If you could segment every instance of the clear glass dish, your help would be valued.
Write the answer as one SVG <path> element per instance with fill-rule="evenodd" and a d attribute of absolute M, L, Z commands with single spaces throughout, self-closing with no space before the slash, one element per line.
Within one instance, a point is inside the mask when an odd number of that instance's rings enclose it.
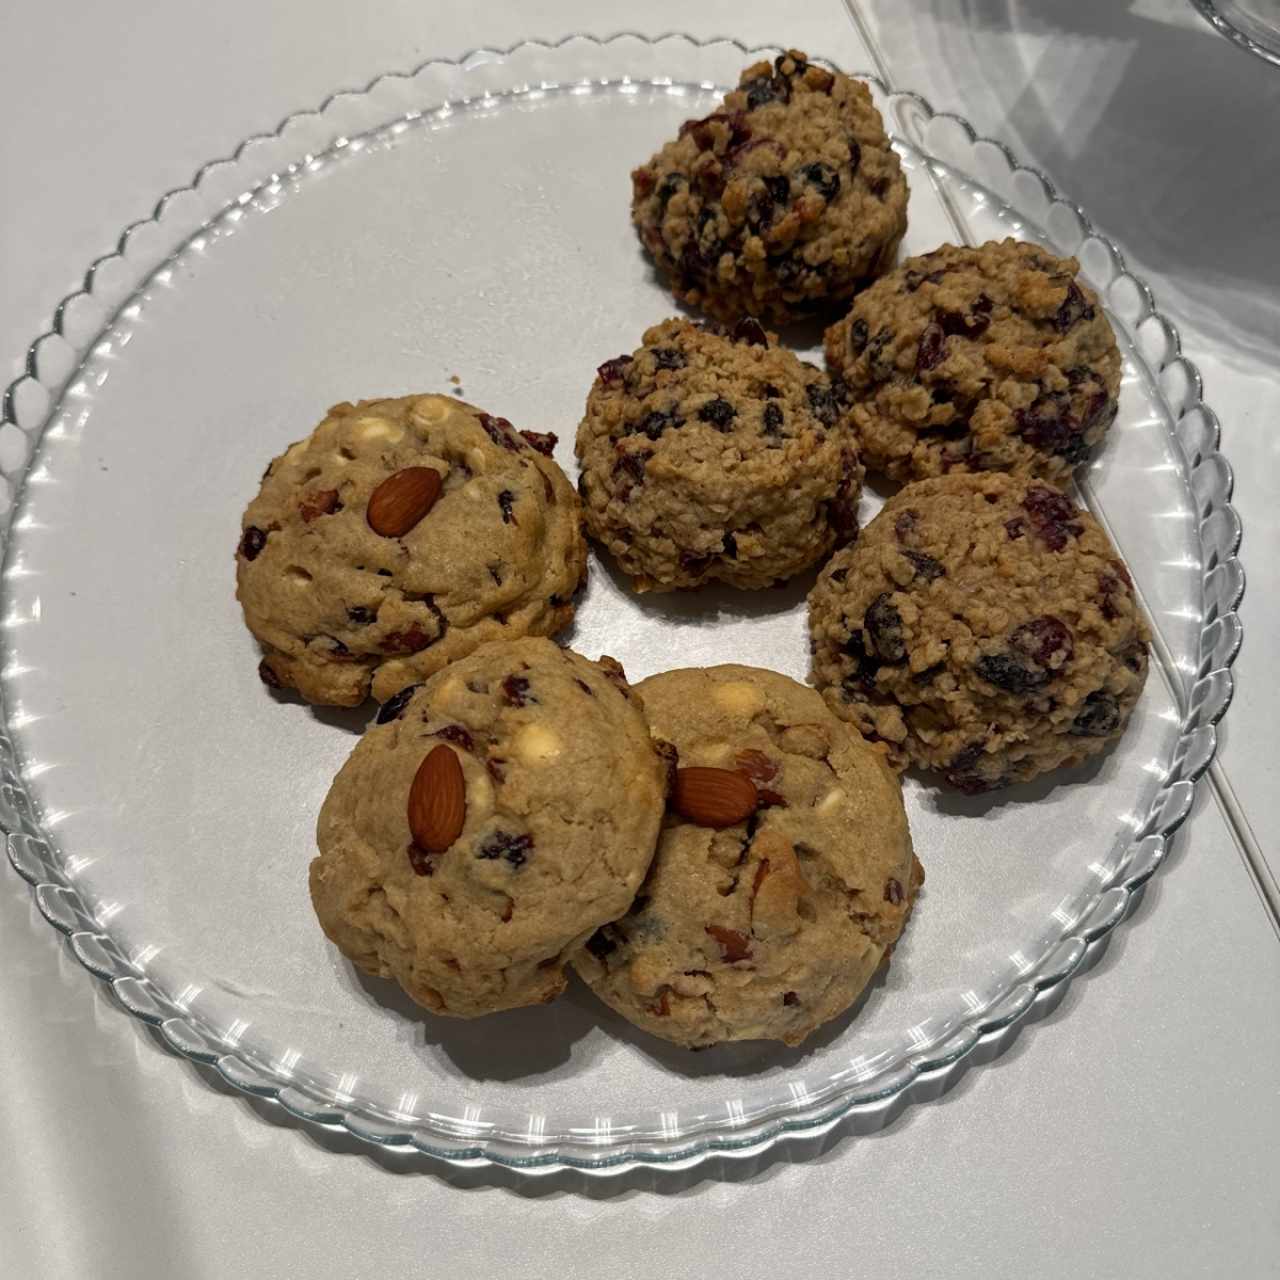
<path fill-rule="evenodd" d="M 572 471 L 571 437 L 596 365 L 672 310 L 627 224 L 628 170 L 689 116 L 705 114 L 755 53 L 731 42 L 623 37 L 479 52 L 341 94 L 209 166 L 127 232 L 31 349 L 29 372 L 10 389 L 0 444 L 5 509 L 0 813 L 12 861 L 79 960 L 176 1050 L 305 1119 L 459 1163 L 608 1172 L 636 1163 L 688 1166 L 715 1152 L 758 1154 L 780 1139 L 870 1128 L 1000 1048 L 1018 1024 L 1059 994 L 1159 865 L 1216 745 L 1214 725 L 1230 701 L 1241 581 L 1229 470 L 1195 370 L 1114 247 L 1038 175 L 913 95 L 875 90 L 912 182 L 908 251 L 1014 233 L 1075 254 L 1114 318 L 1126 359 L 1120 419 L 1081 488 L 1126 555 L 1158 633 L 1155 671 L 1123 744 L 1088 770 L 978 801 L 944 794 L 907 779 L 909 813 L 929 882 L 893 963 L 855 1010 L 798 1050 L 751 1043 L 690 1055 L 637 1034 L 577 988 L 553 1005 L 460 1024 L 413 1008 L 390 984 L 360 978 L 319 933 L 306 900 L 314 818 L 329 781 L 368 715 L 277 705 L 256 681 L 256 653 L 232 595 L 238 516 L 266 461 L 340 398 L 450 389 L 527 427 L 560 432 L 559 459 Z M 739 660 L 806 675 L 804 581 L 768 593 L 633 598 L 598 562 L 571 641 L 587 654 L 613 653 L 636 679 L 667 666 Z"/>
<path fill-rule="evenodd" d="M 1280 0 L 1190 0 L 1194 6 L 1210 25 L 1231 41 L 1247 51 L 1275 65 L 1280 67 Z"/>

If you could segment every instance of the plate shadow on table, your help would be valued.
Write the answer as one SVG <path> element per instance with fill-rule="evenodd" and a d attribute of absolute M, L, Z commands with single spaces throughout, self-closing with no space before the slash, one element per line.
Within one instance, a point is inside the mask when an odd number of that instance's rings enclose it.
<path fill-rule="evenodd" d="M 937 812 L 972 820 L 998 817 L 999 809 L 1013 805 L 1040 804 L 1061 788 L 1076 785 L 1091 785 L 1106 767 L 1116 744 L 1112 744 L 1107 750 L 1070 769 L 1057 769 L 1026 782 L 975 795 L 968 795 L 945 786 L 937 775 L 913 768 L 906 774 L 921 784 L 917 796 L 921 803 Z"/>

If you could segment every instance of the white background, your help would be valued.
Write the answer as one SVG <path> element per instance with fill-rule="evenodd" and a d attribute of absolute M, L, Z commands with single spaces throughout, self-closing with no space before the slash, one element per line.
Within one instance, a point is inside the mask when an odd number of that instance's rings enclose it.
<path fill-rule="evenodd" d="M 968 1073 L 943 1101 L 907 1110 L 879 1135 L 840 1142 L 815 1160 L 734 1170 L 684 1186 L 638 1176 L 618 1185 L 491 1179 L 380 1159 L 359 1143 L 312 1133 L 215 1085 L 118 1012 L 62 948 L 14 874 L 0 873 L 0 1274 L 7 1277 L 448 1276 L 956 1276 L 1280 1276 L 1280 946 L 1241 849 L 1252 839 L 1276 860 L 1276 660 L 1280 369 L 1280 74 L 1217 39 L 1180 0 L 877 2 L 863 6 L 894 81 L 962 114 L 1047 172 L 1121 244 L 1179 326 L 1223 423 L 1246 531 L 1246 640 L 1223 755 L 1226 785 L 1239 802 L 1234 833 L 1205 787 L 1170 860 L 1098 966 L 995 1064 Z M 25 346 L 120 229 L 205 162 L 333 91 L 434 56 L 583 30 L 687 31 L 798 45 L 852 67 L 866 62 L 843 6 L 831 0 L 783 9 L 757 0 L 636 7 L 484 0 L 353 5 L 324 0 L 71 4 L 8 0 L 0 14 L 0 354 L 5 382 L 20 372 Z"/>

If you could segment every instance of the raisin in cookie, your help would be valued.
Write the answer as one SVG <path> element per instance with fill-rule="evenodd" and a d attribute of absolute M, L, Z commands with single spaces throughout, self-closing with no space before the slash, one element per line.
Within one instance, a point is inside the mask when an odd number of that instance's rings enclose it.
<path fill-rule="evenodd" d="M 775 344 L 755 319 L 740 321 L 732 337 L 674 318 L 647 330 L 639 351 L 604 362 L 591 391 L 576 442 L 588 531 L 618 560 L 638 591 L 694 587 L 715 579 L 743 588 L 766 587 L 805 568 L 855 531 L 862 473 L 852 435 L 844 425 L 839 393 L 821 372 Z"/>
<path fill-rule="evenodd" d="M 651 870 L 628 914 L 592 935 L 573 964 L 600 997 L 634 1025 L 687 1047 L 758 1037 L 795 1044 L 852 1004 L 899 938 L 924 873 L 914 857 L 900 787 L 879 753 L 828 711 L 818 694 L 777 673 L 736 665 L 658 674 L 639 685 L 653 733 L 677 746 L 679 758 L 671 804 Z"/>
<path fill-rule="evenodd" d="M 1121 735 L 1146 680 L 1149 633 L 1125 566 L 1099 525 L 1054 488 L 999 473 L 949 476 L 908 485 L 891 499 L 854 546 L 831 558 L 809 598 L 815 682 L 835 711 L 885 743 L 896 765 L 911 763 L 941 772 L 949 784 L 971 793 L 988 790 L 1092 757 Z"/>
<path fill-rule="evenodd" d="M 1063 482 L 1101 441 L 1117 412 L 1121 362 L 1112 329 L 1094 294 L 1076 280 L 1077 261 L 1057 258 L 1037 246 L 1009 239 L 975 248 L 948 246 L 908 261 L 858 296 L 848 316 L 827 330 L 826 352 L 829 369 L 847 382 L 856 405 L 852 414 L 868 466 L 902 482 L 958 471 L 1001 470 Z"/>
<path fill-rule="evenodd" d="M 550 454 L 554 436 L 516 432 L 509 423 L 444 395 L 425 395 L 336 405 L 313 432 L 273 461 L 243 519 L 237 558 L 237 592 L 249 628 L 265 648 L 260 675 L 272 687 L 292 687 L 313 704 L 357 705 L 371 693 L 381 700 L 490 640 L 557 633 L 573 618 L 572 597 L 586 575 L 586 551 L 577 496 Z"/>
<path fill-rule="evenodd" d="M 890 266 L 906 227 L 907 185 L 866 84 L 808 63 L 805 54 L 794 51 L 747 68 L 719 110 L 704 119 L 686 121 L 677 137 L 633 173 L 632 219 L 677 298 L 729 322 L 746 313 L 782 324 L 848 299 L 858 286 Z"/>
<path fill-rule="evenodd" d="M 668 768 L 651 743 L 639 702 L 611 658 L 594 663 L 544 638 L 487 644 L 418 687 L 393 697 L 339 772 L 321 810 L 310 880 L 312 901 L 324 931 L 346 956 L 369 973 L 395 979 L 413 999 L 434 1012 L 467 1017 L 551 999 L 564 988 L 566 956 L 600 925 L 626 911 L 650 864 L 661 820 Z"/>

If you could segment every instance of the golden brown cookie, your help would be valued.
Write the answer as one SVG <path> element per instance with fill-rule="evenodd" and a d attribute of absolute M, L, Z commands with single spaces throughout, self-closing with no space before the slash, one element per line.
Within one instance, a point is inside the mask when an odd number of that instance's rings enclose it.
<path fill-rule="evenodd" d="M 418 687 L 393 698 L 338 774 L 321 810 L 310 880 L 313 905 L 326 934 L 360 969 L 396 980 L 414 1000 L 437 1013 L 467 1017 L 551 999 L 563 989 L 566 958 L 596 928 L 626 911 L 650 864 L 662 815 L 668 768 L 650 741 L 640 704 L 611 658 L 594 663 L 544 638 L 487 644 Z"/>
<path fill-rule="evenodd" d="M 356 705 L 370 695 L 384 700 L 405 685 L 430 675 L 488 640 L 554 634 L 572 621 L 574 596 L 587 571 L 577 495 L 549 453 L 555 437 L 515 431 L 511 424 L 444 395 L 425 395 L 336 405 L 313 432 L 272 462 L 243 518 L 237 557 L 237 592 L 248 627 L 264 646 L 260 675 L 272 687 L 292 687 L 312 703 Z"/>
<path fill-rule="evenodd" d="M 818 694 L 775 672 L 730 665 L 657 674 L 639 685 L 654 736 L 675 744 L 679 759 L 671 806 L 651 870 L 628 914 L 592 935 L 573 963 L 598 996 L 631 1022 L 663 1038 L 689 1047 L 757 1037 L 795 1044 L 852 1004 L 890 951 L 905 924 L 924 873 L 914 856 L 899 784 L 879 753 L 829 711 Z"/>
<path fill-rule="evenodd" d="M 730 323 L 745 313 L 783 324 L 846 300 L 864 281 L 890 266 L 906 227 L 907 185 L 866 84 L 808 62 L 806 54 L 795 50 L 743 70 L 739 86 L 710 117 L 685 122 L 677 137 L 633 173 L 632 220 L 677 299 Z"/>
<path fill-rule="evenodd" d="M 846 383 L 855 406 L 851 415 L 868 466 L 902 482 L 960 471 L 1001 470 L 1064 482 L 1101 442 L 1117 411 L 1121 363 L 1113 331 L 1094 293 L 1077 279 L 1078 262 L 1057 258 L 1038 246 L 1009 239 L 972 248 L 949 245 L 908 261 L 857 296 L 848 315 L 826 332 L 827 366 Z"/>
<path fill-rule="evenodd" d="M 746 588 L 767 587 L 802 570 L 854 532 L 862 475 L 852 434 L 842 423 L 843 403 L 823 372 L 780 347 L 753 318 L 741 321 L 730 336 L 679 318 L 649 328 L 638 351 L 604 362 L 592 388 L 576 442 L 587 528 L 632 578 L 637 591 L 693 587 L 715 580 Z"/>
<path fill-rule="evenodd" d="M 1093 757 L 1121 735 L 1146 680 L 1149 634 L 1124 563 L 1096 521 L 1055 488 L 1000 473 L 949 476 L 910 484 L 893 497 L 852 546 L 832 557 L 809 598 L 814 681 L 835 711 L 887 746 L 895 763 L 940 771 L 949 784 L 971 793 L 987 790 Z"/>

